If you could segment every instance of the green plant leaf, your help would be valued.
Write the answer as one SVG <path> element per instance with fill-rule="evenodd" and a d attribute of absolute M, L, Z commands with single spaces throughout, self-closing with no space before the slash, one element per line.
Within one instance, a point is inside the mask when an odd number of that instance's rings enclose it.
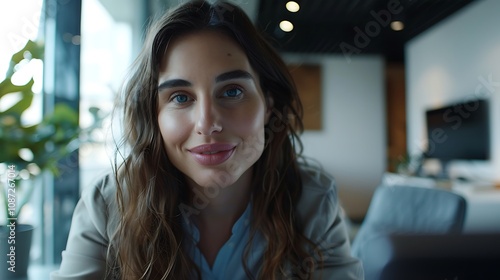
<path fill-rule="evenodd" d="M 98 108 L 90 108 L 94 123 L 83 131 L 79 125 L 79 116 L 77 111 L 64 104 L 56 104 L 53 111 L 46 115 L 41 122 L 30 126 L 24 126 L 21 122 L 21 116 L 32 104 L 34 95 L 32 88 L 35 80 L 31 79 L 26 85 L 14 85 L 11 78 L 20 62 L 37 58 L 41 59 L 43 55 L 43 47 L 29 40 L 25 47 L 20 51 L 13 55 L 5 80 L 0 83 L 0 99 L 12 94 L 21 94 L 21 99 L 9 108 L 0 112 L 0 148 L 0 163 L 15 164 L 17 170 L 27 169 L 29 164 L 36 164 L 41 171 L 50 171 L 55 175 L 59 175 L 58 164 L 63 158 L 78 148 L 82 140 L 81 134 L 90 134 L 95 129 L 101 127 L 103 116 Z M 33 186 L 28 186 L 28 190 L 22 193 L 24 197 L 20 197 L 20 203 L 28 202 Z M 33 158 L 21 158 L 20 149 L 29 149 L 33 154 Z M 5 197 L 0 197 L 6 207 Z"/>
<path fill-rule="evenodd" d="M 8 78 L 12 77 L 15 71 L 15 66 L 20 63 L 24 58 L 25 60 L 26 51 L 30 55 L 29 59 L 42 59 L 43 57 L 43 46 L 39 45 L 36 43 L 30 40 L 28 40 L 28 41 L 24 47 L 19 51 L 12 56 L 6 76 Z"/>
<path fill-rule="evenodd" d="M 26 89 L 27 86 L 28 88 L 28 84 L 19 86 L 12 84 L 11 79 L 9 79 L 11 78 L 3 80 L 0 84 L 0 98 L 7 94 L 11 93 L 15 93 L 20 92 Z M 29 87 L 30 89 L 32 88 L 30 87 Z"/>
<path fill-rule="evenodd" d="M 32 87 L 34 83 L 34 79 L 32 79 L 24 86 L 17 87 L 21 89 L 20 93 L 21 93 L 22 97 L 18 102 L 8 109 L 3 112 L 3 113 L 8 114 L 14 114 L 18 116 L 19 117 L 21 116 L 23 112 L 31 106 L 34 94 L 32 91 Z M 2 97 L 1 95 L 0 98 Z"/>
<path fill-rule="evenodd" d="M 55 105 L 53 113 L 49 116 L 49 121 L 53 123 L 62 124 L 66 123 L 72 126 L 78 125 L 79 124 L 79 120 L 78 113 L 73 109 L 67 105 L 62 103 Z"/>

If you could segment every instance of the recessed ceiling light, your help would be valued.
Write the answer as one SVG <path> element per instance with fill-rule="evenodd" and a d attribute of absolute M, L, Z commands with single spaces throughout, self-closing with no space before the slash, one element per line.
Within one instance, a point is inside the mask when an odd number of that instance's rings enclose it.
<path fill-rule="evenodd" d="M 400 31 L 404 29 L 404 23 L 401 21 L 392 21 L 390 25 L 393 30 L 396 31 Z"/>
<path fill-rule="evenodd" d="M 298 12 L 300 10 L 300 6 L 297 2 L 293 1 L 289 1 L 286 3 L 286 7 L 288 11 L 293 12 Z"/>
<path fill-rule="evenodd" d="M 290 21 L 284 20 L 282 21 L 281 21 L 279 25 L 281 29 L 285 32 L 289 32 L 293 30 L 294 26 L 293 25 Z"/>

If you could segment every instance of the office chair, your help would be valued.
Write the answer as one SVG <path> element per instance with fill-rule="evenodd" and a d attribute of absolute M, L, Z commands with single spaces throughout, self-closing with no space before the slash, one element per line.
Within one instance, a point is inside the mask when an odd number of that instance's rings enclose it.
<path fill-rule="evenodd" d="M 391 254 L 391 248 L 383 249 L 384 247 L 392 247 L 390 243 L 380 243 L 373 247 L 374 243 L 380 242 L 387 236 L 398 234 L 444 234 L 461 232 L 464 222 L 466 207 L 466 201 L 462 196 L 443 189 L 406 186 L 381 186 L 376 189 L 365 218 L 352 244 L 352 254 L 363 262 L 366 280 L 379 279 L 386 260 L 390 259 L 390 256 L 382 256 L 373 251 L 375 247 L 382 248 L 379 253 Z"/>

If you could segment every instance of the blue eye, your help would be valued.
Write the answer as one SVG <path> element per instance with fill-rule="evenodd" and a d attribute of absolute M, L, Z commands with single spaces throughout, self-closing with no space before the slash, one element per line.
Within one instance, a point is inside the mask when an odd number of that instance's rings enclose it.
<path fill-rule="evenodd" d="M 171 99 L 177 103 L 184 103 L 189 101 L 189 100 L 188 96 L 181 94 L 175 96 Z"/>
<path fill-rule="evenodd" d="M 243 93 L 241 89 L 237 88 L 231 88 L 227 90 L 223 93 L 223 96 L 228 97 L 234 98 L 238 97 Z"/>

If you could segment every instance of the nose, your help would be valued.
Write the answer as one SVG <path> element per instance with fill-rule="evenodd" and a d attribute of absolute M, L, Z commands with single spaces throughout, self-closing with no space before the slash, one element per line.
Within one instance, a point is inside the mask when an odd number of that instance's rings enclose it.
<path fill-rule="evenodd" d="M 205 98 L 198 101 L 197 111 L 198 111 L 195 129 L 198 135 L 211 135 L 215 133 L 218 133 L 222 131 L 222 126 L 221 121 L 222 121 L 220 113 L 218 109 L 215 105 L 210 98 Z"/>

